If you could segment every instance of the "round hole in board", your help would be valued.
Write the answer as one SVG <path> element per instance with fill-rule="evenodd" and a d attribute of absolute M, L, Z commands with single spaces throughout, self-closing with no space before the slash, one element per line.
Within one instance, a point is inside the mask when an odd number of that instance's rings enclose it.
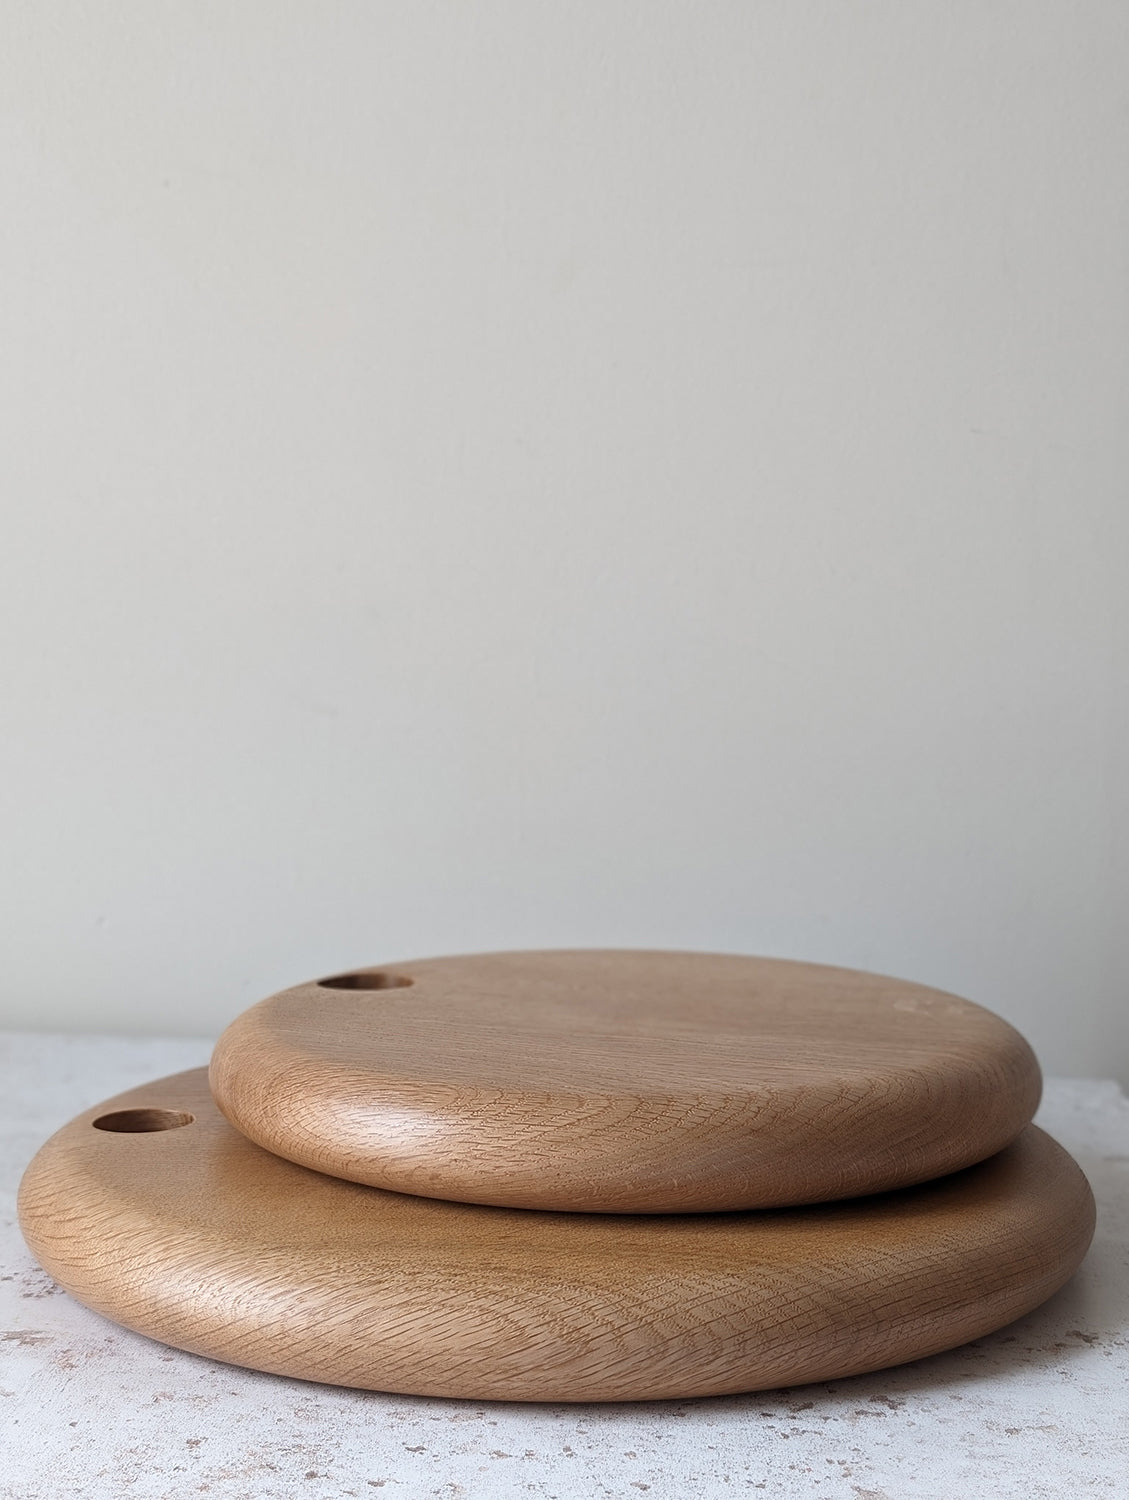
<path fill-rule="evenodd" d="M 179 1128 L 192 1123 L 195 1117 L 189 1112 L 151 1107 L 143 1107 L 112 1112 L 93 1120 L 94 1127 L 101 1130 L 118 1133 L 148 1133 Z"/>
<path fill-rule="evenodd" d="M 411 978 L 394 972 L 374 970 L 361 970 L 342 974 L 318 980 L 319 987 L 347 990 L 386 990 L 412 986 L 413 982 Z"/>

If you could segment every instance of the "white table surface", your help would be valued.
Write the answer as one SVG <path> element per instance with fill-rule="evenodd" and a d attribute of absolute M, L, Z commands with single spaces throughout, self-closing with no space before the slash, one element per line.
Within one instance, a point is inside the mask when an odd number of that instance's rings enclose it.
<path fill-rule="evenodd" d="M 1087 1495 L 1129 1498 L 1129 1104 L 1112 1082 L 1050 1081 L 1039 1121 L 1074 1153 L 1090 1177 L 1100 1207 L 1096 1240 L 1079 1274 L 1044 1307 L 997 1333 L 958 1350 L 874 1375 L 731 1398 L 633 1404 L 532 1406 L 425 1399 L 360 1392 L 262 1375 L 167 1348 L 112 1324 L 71 1300 L 36 1266 L 19 1235 L 14 1206 L 19 1175 L 39 1144 L 70 1117 L 123 1089 L 207 1061 L 209 1044 L 201 1041 L 0 1034 L 0 1495 L 6 1500 L 167 1500 L 203 1496 L 218 1500 L 333 1500 L 343 1497 L 623 1497 L 627 1500 L 764 1495 L 770 1500 L 1030 1500 Z"/>

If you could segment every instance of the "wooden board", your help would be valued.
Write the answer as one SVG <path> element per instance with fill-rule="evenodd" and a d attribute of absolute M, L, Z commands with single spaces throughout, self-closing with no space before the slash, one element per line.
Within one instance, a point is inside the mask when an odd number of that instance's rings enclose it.
<path fill-rule="evenodd" d="M 818 965 L 694 953 L 568 951 L 431 959 L 299 985 L 250 1008 L 226 1030 L 215 1049 L 210 1080 L 219 1107 L 246 1135 L 280 1155 L 327 1173 L 394 1190 L 495 1205 L 593 1212 L 709 1211 L 825 1201 L 899 1187 L 965 1167 L 1001 1149 L 1031 1120 L 1041 1092 L 1039 1069 L 1027 1042 L 1001 1018 L 962 999 L 899 980 Z"/>
<path fill-rule="evenodd" d="M 317 1174 L 268 1154 L 238 1134 L 215 1110 L 202 1068 L 131 1091 L 75 1119 L 42 1148 L 24 1175 L 19 1204 L 24 1237 L 46 1270 L 85 1304 L 142 1333 L 200 1354 L 283 1375 L 411 1394 L 509 1400 L 587 1401 L 696 1396 L 830 1379 L 928 1355 L 984 1334 L 1036 1306 L 1069 1277 L 1090 1243 L 1094 1211 L 1089 1186 L 1070 1156 L 1034 1126 L 996 1158 L 941 1181 L 871 1199 L 800 1209 L 710 1215 L 628 1216 L 564 1214 L 477 1207 L 384 1192 Z"/>

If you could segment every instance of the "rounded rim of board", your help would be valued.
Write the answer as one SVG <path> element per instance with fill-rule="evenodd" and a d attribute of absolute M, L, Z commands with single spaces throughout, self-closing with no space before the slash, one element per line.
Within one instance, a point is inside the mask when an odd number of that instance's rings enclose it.
<path fill-rule="evenodd" d="M 232 1128 L 210 1098 L 204 1069 L 196 1069 L 134 1089 L 78 1116 L 40 1149 L 20 1184 L 19 1211 L 25 1239 L 45 1269 L 82 1303 L 136 1331 L 188 1351 L 278 1375 L 413 1395 L 566 1402 L 705 1396 L 840 1378 L 937 1353 L 992 1331 L 1037 1306 L 1069 1278 L 1090 1243 L 1095 1213 L 1088 1183 L 1071 1156 L 1034 1125 L 993 1159 L 938 1181 L 865 1200 L 738 1214 L 635 1216 L 544 1213 L 465 1205 L 391 1193 L 324 1176 L 264 1152 Z"/>
<path fill-rule="evenodd" d="M 254 1005 L 227 1027 L 214 1050 L 210 1077 L 217 1104 L 241 1132 L 278 1155 L 329 1174 L 396 1191 L 499 1206 L 590 1212 L 697 1212 L 805 1204 L 891 1190 L 964 1168 L 1002 1149 L 1034 1117 L 1042 1080 L 1030 1046 L 1006 1020 L 967 1000 L 910 982 L 848 969 L 739 955 L 629 950 L 555 950 L 434 958 L 359 970 L 295 986 Z"/>

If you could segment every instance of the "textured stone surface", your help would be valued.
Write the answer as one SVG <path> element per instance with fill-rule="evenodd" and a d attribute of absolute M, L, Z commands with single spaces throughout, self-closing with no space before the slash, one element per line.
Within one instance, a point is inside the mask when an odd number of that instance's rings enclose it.
<path fill-rule="evenodd" d="M 1100 1221 L 1091 1253 L 1073 1282 L 1036 1313 L 970 1346 L 877 1375 L 722 1400 L 583 1407 L 507 1406 L 374 1395 L 273 1378 L 183 1354 L 117 1328 L 69 1299 L 34 1265 L 19 1235 L 13 1202 L 20 1172 L 44 1137 L 80 1110 L 138 1082 L 207 1061 L 205 1042 L 0 1035 L 2 1142 L 0 1148 L 0 1495 L 6 1500 L 162 1500 L 200 1495 L 236 1500 L 334 1500 L 346 1496 L 671 1497 L 754 1495 L 842 1500 L 942 1500 L 965 1494 L 1033 1500 L 1065 1494 L 1124 1497 L 1129 1487 L 1129 1104 L 1109 1082 L 1050 1081 L 1039 1121 L 1077 1156 L 1096 1190 Z"/>

